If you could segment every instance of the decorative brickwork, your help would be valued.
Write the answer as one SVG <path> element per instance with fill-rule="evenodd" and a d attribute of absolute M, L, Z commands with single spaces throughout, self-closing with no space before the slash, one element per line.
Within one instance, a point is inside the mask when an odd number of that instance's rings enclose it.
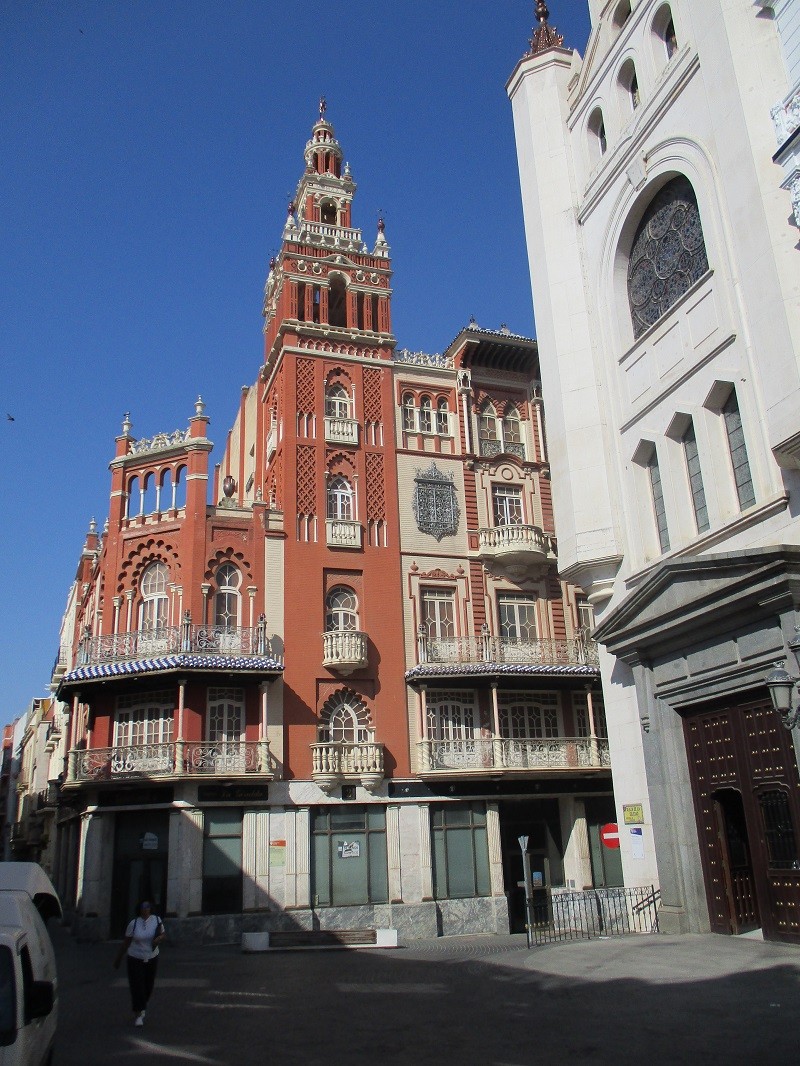
<path fill-rule="evenodd" d="M 316 466 L 316 449 L 308 446 L 299 446 L 297 450 L 297 511 L 298 515 L 312 516 L 316 515 L 316 491 L 317 485 Z"/>
<path fill-rule="evenodd" d="M 363 375 L 364 393 L 364 413 L 366 421 L 375 422 L 382 422 L 381 388 L 382 370 L 366 368 Z"/>
<path fill-rule="evenodd" d="M 380 453 L 367 453 L 366 459 L 367 507 L 367 517 L 369 521 L 386 521 L 384 456 Z"/>
<path fill-rule="evenodd" d="M 297 359 L 297 411 L 303 414 L 312 413 L 315 409 L 315 362 L 310 359 Z"/>

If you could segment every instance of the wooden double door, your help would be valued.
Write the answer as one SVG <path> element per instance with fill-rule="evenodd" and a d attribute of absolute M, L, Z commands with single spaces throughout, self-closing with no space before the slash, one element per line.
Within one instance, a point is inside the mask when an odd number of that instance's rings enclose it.
<path fill-rule="evenodd" d="M 725 701 L 705 706 L 684 717 L 684 728 L 711 925 L 714 931 L 735 934 L 762 927 L 766 939 L 800 942 L 800 793 L 796 760 L 791 737 L 766 697 Z"/>

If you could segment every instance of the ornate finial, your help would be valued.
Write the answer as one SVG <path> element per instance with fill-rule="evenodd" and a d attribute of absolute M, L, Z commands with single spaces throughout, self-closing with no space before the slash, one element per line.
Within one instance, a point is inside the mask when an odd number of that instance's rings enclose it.
<path fill-rule="evenodd" d="M 348 160 L 347 162 L 346 160 L 344 168 L 344 178 L 351 178 L 352 174 L 351 173 L 351 168 Z"/>
<path fill-rule="evenodd" d="M 537 0 L 535 11 L 535 15 L 540 25 L 532 31 L 532 37 L 530 41 L 530 50 L 529 55 L 536 55 L 563 45 L 563 35 L 558 34 L 557 29 L 548 24 L 549 11 L 545 0 Z"/>
<path fill-rule="evenodd" d="M 90 521 L 89 526 L 89 531 L 88 529 L 89 534 L 96 534 L 97 530 L 97 525 L 96 520 L 93 515 Z"/>
<path fill-rule="evenodd" d="M 295 203 L 291 198 L 288 203 L 288 207 L 287 211 L 289 216 L 293 215 L 295 208 Z"/>
<path fill-rule="evenodd" d="M 475 316 L 471 314 L 469 319 L 468 328 L 479 328 L 476 321 Z"/>
<path fill-rule="evenodd" d="M 269 268 L 271 271 L 275 269 L 277 262 L 275 256 L 271 256 L 270 260 L 269 261 Z"/>
<path fill-rule="evenodd" d="M 128 436 L 132 427 L 132 423 L 131 423 L 129 414 L 130 413 L 126 412 L 123 417 L 122 430 L 124 436 Z"/>
<path fill-rule="evenodd" d="M 325 121 L 325 114 L 327 110 L 327 103 L 325 97 L 321 95 L 319 103 L 319 121 Z"/>
<path fill-rule="evenodd" d="M 222 490 L 223 488 L 223 493 L 226 499 L 230 499 L 233 495 L 236 489 L 236 483 L 234 479 L 231 475 L 227 475 L 223 481 Z"/>
<path fill-rule="evenodd" d="M 378 220 L 377 226 L 379 234 L 383 234 L 385 230 L 385 221 L 381 215 Z"/>
<path fill-rule="evenodd" d="M 200 395 L 199 394 L 195 404 L 195 410 L 196 416 L 202 416 L 205 410 L 205 405 Z"/>

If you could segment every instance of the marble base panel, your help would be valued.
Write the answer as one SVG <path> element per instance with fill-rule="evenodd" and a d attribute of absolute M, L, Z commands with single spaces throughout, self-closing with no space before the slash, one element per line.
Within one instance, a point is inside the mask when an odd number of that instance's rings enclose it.
<path fill-rule="evenodd" d="M 441 900 L 437 902 L 438 918 L 438 935 L 445 936 L 484 933 L 508 933 L 509 925 L 507 901 L 504 896 L 453 900 Z"/>

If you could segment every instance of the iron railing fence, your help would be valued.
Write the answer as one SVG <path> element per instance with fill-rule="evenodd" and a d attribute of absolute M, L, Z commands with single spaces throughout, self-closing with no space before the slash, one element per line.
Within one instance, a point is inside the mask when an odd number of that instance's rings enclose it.
<path fill-rule="evenodd" d="M 570 940 L 658 932 L 658 904 L 661 892 L 653 886 L 586 889 L 582 891 L 536 890 L 533 899 L 528 903 L 529 927 L 537 945 Z"/>

